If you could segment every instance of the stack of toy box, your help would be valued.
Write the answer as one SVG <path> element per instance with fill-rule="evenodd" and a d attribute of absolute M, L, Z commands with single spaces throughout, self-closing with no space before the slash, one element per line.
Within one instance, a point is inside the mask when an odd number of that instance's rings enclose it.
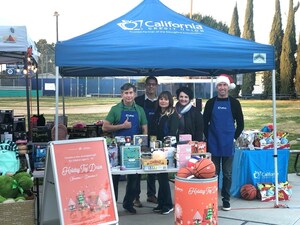
<path fill-rule="evenodd" d="M 189 144 L 178 144 L 177 147 L 175 156 L 176 162 L 177 169 L 178 168 L 186 167 L 187 165 L 187 163 L 191 157 L 192 150 L 192 146 Z"/>

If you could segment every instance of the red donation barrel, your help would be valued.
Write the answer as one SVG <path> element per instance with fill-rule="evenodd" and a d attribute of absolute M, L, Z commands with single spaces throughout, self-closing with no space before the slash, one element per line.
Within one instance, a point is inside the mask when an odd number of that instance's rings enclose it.
<path fill-rule="evenodd" d="M 212 178 L 204 179 L 188 179 L 175 176 L 175 188 L 174 192 L 175 212 L 174 214 L 175 218 L 175 225 L 189 225 L 193 224 L 206 225 L 213 225 L 217 224 L 218 202 L 218 177 L 216 176 Z"/>

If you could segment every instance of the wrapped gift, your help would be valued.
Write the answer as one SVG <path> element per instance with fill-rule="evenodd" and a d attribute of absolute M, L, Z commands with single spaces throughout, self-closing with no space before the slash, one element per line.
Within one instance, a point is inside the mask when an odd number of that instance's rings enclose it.
<path fill-rule="evenodd" d="M 271 201 L 275 200 L 275 185 L 272 183 L 257 183 L 259 194 L 260 199 L 264 202 Z M 287 183 L 289 182 L 280 182 L 278 185 L 278 200 L 280 201 L 289 200 L 292 194 L 292 187 Z"/>
<path fill-rule="evenodd" d="M 252 150 L 257 149 L 273 149 L 274 147 L 274 142 L 276 142 L 277 148 L 280 149 L 288 149 L 290 148 L 290 144 L 287 138 L 289 134 L 287 132 L 279 131 L 278 131 L 275 136 L 271 125 L 269 125 L 264 127 L 260 130 L 247 130 L 242 132 L 240 136 L 237 140 L 236 143 L 236 147 L 243 149 L 248 149 Z"/>

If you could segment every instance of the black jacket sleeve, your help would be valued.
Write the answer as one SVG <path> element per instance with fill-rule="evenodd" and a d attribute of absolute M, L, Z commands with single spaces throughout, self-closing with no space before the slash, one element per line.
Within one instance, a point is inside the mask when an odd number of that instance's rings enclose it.
<path fill-rule="evenodd" d="M 196 141 L 203 141 L 203 133 L 204 127 L 203 116 L 201 112 L 198 108 L 194 107 L 192 107 L 190 111 L 189 117 L 192 117 L 189 119 L 190 118 L 185 118 L 187 133 L 191 133 L 193 137 L 191 138 Z"/>
<path fill-rule="evenodd" d="M 210 99 L 206 102 L 203 114 L 204 131 L 205 138 L 207 139 L 208 137 L 208 128 L 210 123 L 212 111 L 213 109 L 213 105 L 216 98 L 215 96 L 214 98 Z"/>
<path fill-rule="evenodd" d="M 169 132 L 168 136 L 177 136 L 179 125 L 179 120 L 178 116 L 176 112 L 175 112 L 171 115 L 170 116 L 168 123 L 169 121 Z"/>

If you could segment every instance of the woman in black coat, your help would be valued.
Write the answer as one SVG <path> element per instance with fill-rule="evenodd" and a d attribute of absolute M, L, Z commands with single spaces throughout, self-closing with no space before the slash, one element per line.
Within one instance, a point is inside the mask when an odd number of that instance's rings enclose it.
<path fill-rule="evenodd" d="M 196 108 L 191 101 L 194 98 L 193 93 L 191 89 L 187 87 L 182 87 L 178 89 L 177 88 L 176 94 L 178 102 L 176 104 L 175 108 L 180 120 L 178 134 L 191 134 L 192 136 L 192 140 L 195 141 L 203 141 L 203 132 L 204 128 L 203 117 L 201 112 L 200 109 Z"/>
<path fill-rule="evenodd" d="M 173 106 L 173 99 L 171 93 L 167 91 L 163 91 L 158 97 L 158 106 L 156 110 L 152 121 L 153 125 L 150 131 L 149 130 L 149 134 L 157 137 L 157 140 L 163 141 L 165 136 L 176 136 L 178 131 L 179 121 L 178 117 Z M 158 206 L 152 211 L 166 215 L 173 211 L 174 209 L 172 201 L 171 192 L 168 177 L 168 173 L 160 173 L 157 175 L 159 184 L 158 197 Z"/>

